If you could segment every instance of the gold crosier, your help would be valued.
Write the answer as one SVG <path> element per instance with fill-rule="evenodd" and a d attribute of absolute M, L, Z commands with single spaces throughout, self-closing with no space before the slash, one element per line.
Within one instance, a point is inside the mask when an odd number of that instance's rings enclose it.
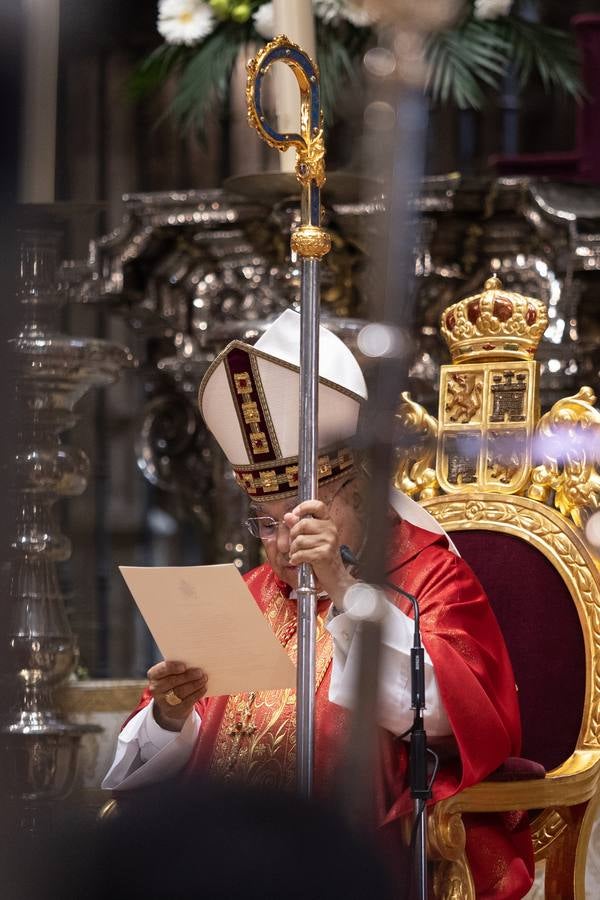
<path fill-rule="evenodd" d="M 320 285 L 320 266 L 322 258 L 331 248 L 331 239 L 321 226 L 321 188 L 325 181 L 323 124 L 320 101 L 320 85 L 318 67 L 300 47 L 282 35 L 271 42 L 248 64 L 247 101 L 249 121 L 270 146 L 283 152 L 294 147 L 297 153 L 296 174 L 301 187 L 301 226 L 292 233 L 291 250 L 299 257 L 300 279 L 300 337 L 299 416 L 298 497 L 301 502 L 317 497 L 318 471 L 318 396 Z M 300 796 L 311 797 L 314 777 L 316 699 L 315 695 L 317 628 L 316 620 L 317 596 L 314 574 L 308 563 L 302 563 L 298 569 L 297 608 L 296 774 Z M 271 65 L 278 61 L 287 64 L 294 74 L 300 90 L 301 110 L 300 133 L 279 133 L 269 124 L 263 111 L 262 92 L 264 78 Z"/>
<path fill-rule="evenodd" d="M 319 77 L 318 66 L 303 50 L 284 35 L 280 35 L 266 45 L 247 63 L 247 82 L 246 91 L 248 120 L 269 146 L 282 152 L 295 148 L 297 156 L 295 172 L 302 189 L 301 208 L 301 224 L 291 235 L 291 249 L 302 258 L 320 259 L 331 250 L 331 237 L 321 226 L 320 191 L 326 180 L 324 159 L 325 153 L 322 116 L 318 99 Z M 268 124 L 262 105 L 262 81 L 274 62 L 283 62 L 291 68 L 299 84 L 301 102 L 300 133 L 278 133 Z"/>

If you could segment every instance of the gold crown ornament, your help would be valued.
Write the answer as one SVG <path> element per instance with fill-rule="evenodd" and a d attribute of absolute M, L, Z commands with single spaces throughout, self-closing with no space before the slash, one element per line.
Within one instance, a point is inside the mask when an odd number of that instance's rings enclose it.
<path fill-rule="evenodd" d="M 596 394 L 590 387 L 582 387 L 575 395 L 559 400 L 540 418 L 539 378 L 541 366 L 533 357 L 549 318 L 541 301 L 504 290 L 497 276 L 487 279 L 482 292 L 453 304 L 443 312 L 441 327 L 453 357 L 452 363 L 440 367 L 439 411 L 437 419 L 405 393 L 397 415 L 403 428 L 403 441 L 397 452 L 396 486 L 435 514 L 442 525 L 450 525 L 449 531 L 493 527 L 507 532 L 509 522 L 526 534 L 531 544 L 539 537 L 533 505 L 552 504 L 563 517 L 569 517 L 577 528 L 583 529 L 593 511 L 600 509 L 600 411 L 595 408 Z M 520 495 L 527 507 L 497 503 L 501 495 Z M 563 528 L 545 525 L 558 539 L 564 539 Z M 453 503 L 438 502 L 440 493 L 457 498 Z"/>
<path fill-rule="evenodd" d="M 540 340 L 548 324 L 547 309 L 542 301 L 503 289 L 500 279 L 495 275 L 486 280 L 483 292 L 463 299 L 447 308 L 441 317 L 441 331 L 448 345 L 453 362 L 505 360 L 509 359 L 528 360 L 533 358 Z"/>

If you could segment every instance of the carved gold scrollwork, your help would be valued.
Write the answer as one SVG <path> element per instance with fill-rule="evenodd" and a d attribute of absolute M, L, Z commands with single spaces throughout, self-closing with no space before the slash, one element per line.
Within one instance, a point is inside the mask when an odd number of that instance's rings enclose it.
<path fill-rule="evenodd" d="M 534 854 L 536 861 L 544 859 L 552 843 L 559 838 L 568 825 L 558 811 L 553 809 L 544 811 L 534 818 L 531 824 L 532 839 Z"/>
<path fill-rule="evenodd" d="M 441 804 L 437 804 L 432 809 L 428 819 L 428 844 L 430 856 L 441 861 L 435 866 L 433 890 L 436 900 L 475 900 L 475 890 L 469 866 L 465 855 L 466 835 L 461 813 L 454 811 L 450 812 Z"/>
<path fill-rule="evenodd" d="M 433 889 L 434 897 L 438 900 L 475 900 L 476 896 L 472 875 L 465 856 L 460 859 L 453 861 L 442 861 L 435 867 Z"/>
<path fill-rule="evenodd" d="M 576 395 L 559 400 L 539 421 L 536 432 L 536 458 L 541 462 L 531 471 L 531 483 L 526 494 L 532 499 L 547 502 L 553 490 L 555 507 L 565 516 L 570 517 L 578 527 L 584 526 L 585 512 L 600 508 L 600 411 L 594 408 L 596 397 L 590 387 L 582 387 Z"/>
<path fill-rule="evenodd" d="M 411 497 L 425 499 L 431 498 L 440 493 L 435 470 L 438 425 L 436 419 L 428 413 L 424 407 L 412 400 L 408 392 L 403 392 L 396 416 L 401 429 L 402 441 L 397 450 L 397 463 L 394 481 L 396 487 Z"/>
<path fill-rule="evenodd" d="M 444 805 L 437 804 L 432 808 L 428 817 L 428 838 L 430 854 L 435 858 L 449 860 L 458 860 L 465 851 L 466 839 L 466 834 L 461 814 L 454 811 L 448 812 Z"/>

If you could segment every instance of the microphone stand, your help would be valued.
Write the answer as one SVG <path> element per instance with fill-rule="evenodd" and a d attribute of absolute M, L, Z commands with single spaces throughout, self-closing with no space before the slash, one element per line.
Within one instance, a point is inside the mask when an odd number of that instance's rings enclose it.
<path fill-rule="evenodd" d="M 411 602 L 414 612 L 414 637 L 411 652 L 411 707 L 414 711 L 413 723 L 410 734 L 409 777 L 411 796 L 414 801 L 414 817 L 411 844 L 414 854 L 414 870 L 416 874 L 417 890 L 416 897 L 420 900 L 427 900 L 428 891 L 427 874 L 427 812 L 426 801 L 432 797 L 431 787 L 433 780 L 428 778 L 427 767 L 427 740 L 423 717 L 425 706 L 425 691 L 424 650 L 421 642 L 419 606 L 417 598 L 391 582 L 385 582 L 385 586 L 405 597 Z"/>
<path fill-rule="evenodd" d="M 385 581 L 384 586 L 405 597 L 410 601 L 414 614 L 414 629 L 413 646 L 410 653 L 411 691 L 411 707 L 414 711 L 413 724 L 410 730 L 409 781 L 411 796 L 414 801 L 414 817 L 411 838 L 411 848 L 415 854 L 413 862 L 417 886 L 416 900 L 427 900 L 428 892 L 427 867 L 427 813 L 426 802 L 432 795 L 431 788 L 437 769 L 429 780 L 427 769 L 427 739 L 423 717 L 425 706 L 425 668 L 424 649 L 421 641 L 419 604 L 416 597 L 390 581 Z M 358 569 L 359 562 L 347 545 L 341 545 L 340 553 L 343 563 Z"/>

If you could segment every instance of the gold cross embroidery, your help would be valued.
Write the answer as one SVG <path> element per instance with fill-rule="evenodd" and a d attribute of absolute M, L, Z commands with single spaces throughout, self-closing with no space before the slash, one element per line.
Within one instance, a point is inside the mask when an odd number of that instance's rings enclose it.
<path fill-rule="evenodd" d="M 236 750 L 242 738 L 252 736 L 257 730 L 256 726 L 252 721 L 252 707 L 256 696 L 255 692 L 251 692 L 248 697 L 242 716 L 234 722 L 228 732 L 229 736 L 234 737 L 234 745 L 233 750 Z"/>

